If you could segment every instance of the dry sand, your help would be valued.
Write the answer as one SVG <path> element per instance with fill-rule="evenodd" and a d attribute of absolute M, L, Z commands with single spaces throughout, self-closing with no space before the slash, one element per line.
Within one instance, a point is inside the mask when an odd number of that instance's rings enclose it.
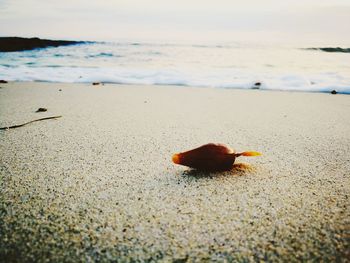
<path fill-rule="evenodd" d="M 0 259 L 7 261 L 34 262 L 145 261 L 260 261 L 348 261 L 350 229 L 350 97 L 345 95 L 174 87 L 144 86 L 29 83 L 0 84 L 0 126 L 8 126 L 47 116 L 62 115 L 61 119 L 36 122 L 20 128 L 0 132 Z M 249 167 L 239 167 L 230 172 L 211 174 L 197 173 L 171 163 L 171 154 L 199 146 L 209 142 L 225 143 L 239 151 L 254 150 L 262 152 L 264 156 L 256 158 L 238 158 L 239 162 L 250 163 Z M 48 108 L 47 112 L 35 113 L 38 107 Z"/>

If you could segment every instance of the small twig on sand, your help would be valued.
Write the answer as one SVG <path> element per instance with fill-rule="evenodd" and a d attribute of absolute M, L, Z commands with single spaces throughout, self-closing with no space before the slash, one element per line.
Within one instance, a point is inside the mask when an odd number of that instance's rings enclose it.
<path fill-rule="evenodd" d="M 9 129 L 18 128 L 34 122 L 40 121 L 44 120 L 53 119 L 61 118 L 63 116 L 54 116 L 50 117 L 47 117 L 34 120 L 27 122 L 23 124 L 10 126 L 8 127 L 1 127 L 0 130 L 5 130 Z"/>

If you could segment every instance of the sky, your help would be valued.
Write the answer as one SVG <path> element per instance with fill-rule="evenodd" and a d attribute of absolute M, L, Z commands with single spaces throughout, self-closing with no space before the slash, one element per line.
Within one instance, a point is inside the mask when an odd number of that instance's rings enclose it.
<path fill-rule="evenodd" d="M 0 36 L 14 36 L 51 38 L 60 39 L 105 40 L 129 39 L 134 40 L 173 40 L 198 42 L 203 41 L 227 41 L 244 40 L 296 42 L 300 41 L 319 42 L 334 44 L 350 43 L 350 0 L 206 0 L 84 0 L 0 0 Z"/>

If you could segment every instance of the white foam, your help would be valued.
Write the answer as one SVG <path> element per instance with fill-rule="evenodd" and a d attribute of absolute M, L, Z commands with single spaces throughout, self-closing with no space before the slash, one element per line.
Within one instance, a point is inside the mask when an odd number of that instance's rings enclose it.
<path fill-rule="evenodd" d="M 0 53 L 0 79 L 18 81 L 79 82 L 106 82 L 132 84 L 179 85 L 205 87 L 258 89 L 328 92 L 335 90 L 342 93 L 350 93 L 350 66 L 343 61 L 350 58 L 350 54 L 328 54 L 317 51 L 286 48 L 265 47 L 247 48 L 235 45 L 227 46 L 209 46 L 204 49 L 200 46 L 152 45 L 136 45 L 128 44 L 120 45 L 104 43 L 73 46 L 22 52 Z M 260 85 L 256 85 L 259 81 Z"/>

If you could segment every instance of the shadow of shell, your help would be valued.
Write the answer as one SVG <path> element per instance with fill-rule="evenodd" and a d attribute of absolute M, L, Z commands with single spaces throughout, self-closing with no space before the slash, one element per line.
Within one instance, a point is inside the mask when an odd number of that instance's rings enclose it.
<path fill-rule="evenodd" d="M 253 166 L 249 164 L 245 163 L 236 163 L 238 164 L 234 164 L 232 169 L 228 171 L 220 172 L 209 172 L 201 171 L 193 169 L 186 170 L 181 173 L 182 176 L 187 176 L 199 178 L 211 178 L 221 176 L 244 176 L 256 172 L 256 168 Z"/>

